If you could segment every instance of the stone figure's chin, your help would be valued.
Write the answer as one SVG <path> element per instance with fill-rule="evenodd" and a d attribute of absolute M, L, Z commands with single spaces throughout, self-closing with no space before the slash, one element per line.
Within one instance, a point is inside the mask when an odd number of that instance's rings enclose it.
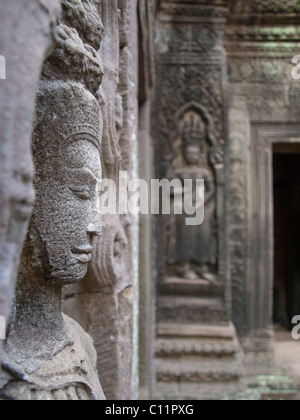
<path fill-rule="evenodd" d="M 62 285 L 66 285 L 80 282 L 83 280 L 87 273 L 88 269 L 88 264 L 86 263 L 79 263 L 77 264 L 72 266 L 67 269 L 58 271 L 52 271 L 51 276 L 52 280 L 53 280 L 62 284 Z"/>

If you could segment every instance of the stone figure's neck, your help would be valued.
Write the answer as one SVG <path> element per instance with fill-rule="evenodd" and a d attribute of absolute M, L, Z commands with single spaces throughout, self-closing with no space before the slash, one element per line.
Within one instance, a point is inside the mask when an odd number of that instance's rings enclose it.
<path fill-rule="evenodd" d="M 63 315 L 61 310 L 62 286 L 45 280 L 45 276 L 38 277 L 30 275 L 25 271 L 19 277 L 17 286 L 16 295 L 15 308 L 11 330 L 8 336 L 8 345 L 16 347 L 17 345 L 22 346 L 25 358 L 39 359 L 46 354 L 49 356 L 56 354 L 72 343 L 72 339 L 67 332 Z"/>
<path fill-rule="evenodd" d="M 72 338 L 68 332 L 61 309 L 62 289 L 62 285 L 49 280 L 47 275 L 48 269 L 48 263 L 44 253 L 37 254 L 31 245 L 30 241 L 26 241 L 24 246 L 16 289 L 15 302 L 11 321 L 5 346 L 5 351 L 4 364 L 8 373 L 17 372 L 17 375 L 26 375 L 36 371 L 48 360 L 50 360 L 68 346 L 73 344 Z"/>
<path fill-rule="evenodd" d="M 29 323 L 34 326 L 36 330 L 42 330 L 51 326 L 53 333 L 57 330 L 60 330 L 64 324 L 61 308 L 62 288 L 60 285 L 56 285 L 42 278 L 35 279 L 31 277 L 23 276 L 19 278 L 16 295 L 16 319 L 18 322 Z"/>
<path fill-rule="evenodd" d="M 62 287 L 51 282 L 47 282 L 44 276 L 40 277 L 32 276 L 34 270 L 30 269 L 30 277 L 26 267 L 19 276 L 17 287 L 14 311 L 5 347 L 5 353 L 3 363 L 5 370 L 17 377 L 23 377 L 36 371 L 46 362 L 51 359 L 65 348 L 74 343 L 66 328 L 65 324 L 64 317 L 61 311 L 61 303 Z"/>

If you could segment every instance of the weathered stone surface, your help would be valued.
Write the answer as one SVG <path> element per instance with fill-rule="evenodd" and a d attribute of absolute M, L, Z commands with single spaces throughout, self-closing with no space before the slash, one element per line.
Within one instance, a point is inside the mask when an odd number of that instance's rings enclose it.
<path fill-rule="evenodd" d="M 241 356 L 240 346 L 236 336 L 236 329 L 231 325 L 224 327 L 184 324 L 158 324 L 158 330 L 159 338 L 156 349 L 156 398 L 161 399 L 171 398 L 176 399 L 184 398 L 207 399 L 216 399 L 223 398 L 232 393 L 242 391 L 244 387 L 240 379 L 243 375 L 243 360 Z"/>
<path fill-rule="evenodd" d="M 137 398 L 138 386 L 138 318 L 138 219 L 130 215 L 106 215 L 102 217 L 103 233 L 95 242 L 95 247 L 89 272 L 82 287 L 65 290 L 64 306 L 68 314 L 83 324 L 85 328 L 93 337 L 98 355 L 98 369 L 105 395 L 109 400 L 118 399 L 123 400 Z M 136 9 L 137 11 L 137 1 L 102 0 L 98 5 L 104 28 L 103 37 L 100 52 L 104 67 L 104 74 L 102 86 L 102 97 L 103 130 L 102 147 L 103 176 L 119 185 L 119 171 L 127 171 L 128 179 L 137 178 L 137 148 L 138 114 L 137 102 L 138 88 L 137 60 L 138 38 Z M 83 305 L 77 304 L 84 301 Z"/>
<path fill-rule="evenodd" d="M 288 144 L 294 141 L 299 141 L 299 129 L 295 123 L 299 123 L 298 82 L 292 78 L 291 72 L 293 67 L 291 61 L 299 47 L 297 6 L 294 2 L 257 1 L 251 2 L 233 1 L 232 10 L 226 32 L 226 49 L 228 53 L 228 63 L 229 81 L 227 89 L 229 101 L 228 105 L 230 157 L 230 214 L 231 236 L 230 243 L 233 299 L 232 304 L 233 320 L 246 353 L 245 362 L 249 373 L 271 373 L 274 367 L 273 358 L 273 264 L 273 207 L 272 156 L 274 143 L 281 142 Z M 250 18 L 254 24 L 249 25 Z M 268 22 L 268 28 L 263 24 Z"/>
<path fill-rule="evenodd" d="M 280 377 L 257 379 L 253 375 L 269 375 L 274 373 L 272 310 L 273 266 L 273 224 L 272 157 L 274 144 L 280 141 L 285 148 L 300 142 L 299 80 L 293 80 L 291 59 L 299 49 L 299 5 L 294 0 L 210 0 L 51 0 L 2 1 L 0 5 L 0 61 L 6 57 L 6 80 L 0 80 L 0 315 L 8 319 L 17 273 L 18 279 L 7 342 L 1 360 L 0 399 L 55 400 L 137 399 L 140 379 L 140 397 L 161 399 L 278 398 L 289 395 Z M 155 178 L 204 179 L 206 188 L 205 221 L 201 227 L 184 226 L 186 216 L 158 217 L 155 229 L 149 216 L 107 215 L 100 218 L 98 181 L 104 176 L 118 185 L 120 171 L 127 171 L 129 178 Z M 246 380 L 253 391 L 244 393 L 244 366 L 251 377 Z M 150 94 L 154 85 L 156 93 L 154 101 Z M 289 318 L 296 307 L 283 317 Z"/>
<path fill-rule="evenodd" d="M 155 267 L 155 246 L 153 227 L 153 218 L 149 215 L 140 215 L 139 254 L 139 377 L 140 399 L 151 399 L 153 391 L 154 377 L 154 365 L 153 360 L 155 356 L 155 329 L 156 331 L 155 316 L 156 306 L 155 297 L 156 292 L 153 274 Z M 151 113 L 152 99 L 155 83 L 156 69 L 155 62 L 154 39 L 155 34 L 154 30 L 156 22 L 155 18 L 156 6 L 155 2 L 143 0 L 139 2 L 139 94 L 139 172 L 140 178 L 146 181 L 150 185 L 151 179 L 155 178 L 154 173 L 154 161 L 153 140 L 151 136 Z"/>
<path fill-rule="evenodd" d="M 182 118 L 182 128 L 181 162 L 179 162 L 180 157 L 180 153 L 173 159 L 173 163 L 168 175 L 169 179 L 179 179 L 181 184 L 179 190 L 174 189 L 174 200 L 183 200 L 187 190 L 184 186 L 184 182 L 188 179 L 192 180 L 192 187 L 195 192 L 197 185 L 197 180 L 204 180 L 205 198 L 204 205 L 205 217 L 203 223 L 198 226 L 187 226 L 186 221 L 188 214 L 174 215 L 170 221 L 168 227 L 168 249 L 167 262 L 170 268 L 169 276 L 171 274 L 183 279 L 190 280 L 202 279 L 210 282 L 215 279 L 216 249 L 214 234 L 215 226 L 215 186 L 213 172 L 209 166 L 207 154 L 205 151 L 205 136 L 202 130 L 201 123 L 202 121 L 198 114 L 188 111 Z M 198 203 L 199 199 L 193 192 L 192 203 L 195 208 Z M 203 159 L 200 164 L 200 158 L 201 154 Z M 175 164 L 176 157 L 178 160 Z"/>
<path fill-rule="evenodd" d="M 231 0 L 231 14 L 236 15 L 243 16 L 249 19 L 249 15 L 260 17 L 260 14 L 265 15 L 270 15 L 273 19 L 275 15 L 284 14 L 295 15 L 300 12 L 300 5 L 296 2 L 292 0 L 282 0 L 284 1 L 269 0 L 265 1 L 255 0 L 251 2 L 247 2 L 240 0 Z"/>
<path fill-rule="evenodd" d="M 95 339 L 95 346 L 98 352 L 98 369 L 101 380 L 105 387 L 105 391 L 108 399 L 113 400 L 118 399 L 125 400 L 129 400 L 133 399 L 133 387 L 132 382 L 137 379 L 133 375 L 132 344 L 129 342 L 133 335 L 133 328 L 132 307 L 134 303 L 135 295 L 133 288 L 130 287 L 118 294 L 108 294 L 94 293 L 89 296 L 86 309 L 89 316 L 88 332 Z"/>
<path fill-rule="evenodd" d="M 215 384 L 216 392 L 211 391 L 211 398 L 219 398 L 227 392 L 225 383 L 229 381 L 237 392 L 242 388 L 241 350 L 237 343 L 236 331 L 230 329 L 230 265 L 228 254 L 227 191 L 228 187 L 227 164 L 228 150 L 223 92 L 226 73 L 226 57 L 224 47 L 224 32 L 228 9 L 228 2 L 192 2 L 190 1 L 162 1 L 157 25 L 158 73 L 156 108 L 153 131 L 156 141 L 156 153 L 159 158 L 156 168 L 157 177 L 183 180 L 192 179 L 195 185 L 197 179 L 204 180 L 205 192 L 205 222 L 199 226 L 186 226 L 185 217 L 173 215 L 159 218 L 157 231 L 158 254 L 158 285 L 157 320 L 163 328 L 158 328 L 157 335 L 158 343 L 164 342 L 165 348 L 171 348 L 170 342 L 178 349 L 175 362 L 172 350 L 162 356 L 159 344 L 157 351 L 156 396 L 162 394 L 164 398 L 205 398 L 208 392 L 207 381 Z M 229 343 L 236 350 L 229 356 L 222 353 L 227 362 L 220 366 L 216 352 L 210 345 L 210 333 L 215 330 L 215 344 L 220 344 L 224 340 L 222 330 L 231 331 Z M 203 366 L 202 350 L 207 344 L 207 358 Z M 208 335 L 200 329 L 208 325 Z M 184 336 L 187 348 L 182 345 Z M 195 393 L 195 382 L 199 391 Z M 194 339 L 199 336 L 196 346 Z"/>
<path fill-rule="evenodd" d="M 26 374 L 26 380 L 20 381 L 16 377 L 13 381 L 10 375 L 4 374 L 1 379 L 0 384 L 2 389 L 0 394 L 2 399 L 27 400 L 99 400 L 103 399 L 103 395 L 97 374 L 95 374 L 97 357 L 92 340 L 75 321 L 65 316 L 64 319 L 67 331 L 71 336 L 74 341 L 74 345 L 66 347 L 51 359 L 48 359 L 39 369 L 34 372 Z M 6 369 L 12 368 L 7 365 Z M 20 355 L 21 351 L 19 351 L 18 356 Z"/>
<path fill-rule="evenodd" d="M 1 122 L 0 145 L 0 270 L 0 315 L 8 319 L 11 301 L 13 295 L 19 260 L 29 218 L 31 213 L 34 193 L 32 184 L 33 174 L 33 168 L 30 145 L 36 93 L 44 60 L 51 50 L 53 45 L 52 32 L 53 25 L 60 9 L 59 0 L 54 0 L 50 2 L 34 0 L 13 1 L 2 1 L 0 5 L 0 54 L 6 58 L 6 72 L 7 80 L 0 80 L 0 118 Z"/>
<path fill-rule="evenodd" d="M 38 90 L 33 132 L 32 150 L 35 170 L 34 184 L 36 195 L 35 205 L 21 259 L 14 308 L 4 352 L 3 365 L 4 372 L 1 378 L 1 397 L 7 399 L 105 399 L 96 368 L 96 355 L 91 339 L 76 322 L 63 316 L 61 309 L 61 295 L 63 285 L 80 282 L 86 275 L 92 255 L 94 237 L 102 233 L 100 209 L 99 186 L 102 176 L 101 158 L 100 154 L 103 123 L 98 93 L 103 74 L 101 61 L 96 50 L 100 47 L 102 35 L 102 22 L 93 1 L 62 1 L 62 15 L 55 33 L 54 50 L 43 66 L 43 76 Z"/>

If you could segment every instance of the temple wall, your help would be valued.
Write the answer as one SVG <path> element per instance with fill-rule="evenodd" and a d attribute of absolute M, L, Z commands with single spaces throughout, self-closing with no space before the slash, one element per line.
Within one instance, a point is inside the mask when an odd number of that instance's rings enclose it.
<path fill-rule="evenodd" d="M 293 64 L 292 60 L 299 49 L 298 21 L 297 6 L 290 2 L 269 2 L 263 10 L 259 2 L 246 3 L 237 1 L 232 3 L 232 10 L 226 32 L 226 48 L 228 59 L 228 82 L 227 87 L 230 157 L 230 214 L 231 236 L 230 242 L 232 286 L 233 296 L 232 316 L 245 349 L 249 372 L 272 369 L 273 343 L 273 284 L 274 266 L 273 195 L 272 172 L 273 144 L 299 142 L 299 82 L 292 77 Z"/>
<path fill-rule="evenodd" d="M 247 376 L 275 373 L 273 325 L 274 259 L 273 150 L 279 142 L 282 148 L 300 144 L 300 87 L 297 69 L 300 47 L 300 7 L 295 1 L 193 0 L 9 0 L 0 3 L 0 361 L 0 399 L 134 400 L 139 399 L 231 399 L 241 394 L 247 397 Z M 100 214 L 100 180 L 115 182 L 117 195 L 125 172 L 129 179 L 180 181 L 171 190 L 171 204 L 182 198 L 186 179 L 194 185 L 202 178 L 204 191 L 204 221 L 200 224 L 187 223 L 189 212 L 153 215 Z M 4 321 L 8 325 L 6 341 L 2 340 Z M 119 205 L 125 204 L 125 196 L 121 195 Z M 192 203 L 196 204 L 198 196 L 192 195 Z"/>

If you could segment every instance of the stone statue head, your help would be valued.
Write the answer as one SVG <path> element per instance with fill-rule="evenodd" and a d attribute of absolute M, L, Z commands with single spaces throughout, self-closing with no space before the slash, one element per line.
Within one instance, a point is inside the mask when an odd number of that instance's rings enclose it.
<path fill-rule="evenodd" d="M 99 183 L 102 177 L 100 150 L 100 145 L 102 134 L 102 117 L 99 105 L 95 97 L 79 83 L 55 82 L 46 82 L 41 84 L 38 94 L 36 117 L 33 139 L 33 153 L 36 173 L 35 180 L 36 200 L 28 238 L 31 245 L 33 257 L 32 264 L 43 269 L 46 279 L 57 282 L 62 285 L 80 281 L 85 277 L 92 254 L 93 244 L 93 236 L 101 234 L 101 224 L 99 190 Z"/>
<path fill-rule="evenodd" d="M 190 143 L 185 146 L 183 150 L 184 159 L 188 165 L 195 165 L 199 163 L 201 150 L 200 149 L 200 145 L 197 143 Z"/>

